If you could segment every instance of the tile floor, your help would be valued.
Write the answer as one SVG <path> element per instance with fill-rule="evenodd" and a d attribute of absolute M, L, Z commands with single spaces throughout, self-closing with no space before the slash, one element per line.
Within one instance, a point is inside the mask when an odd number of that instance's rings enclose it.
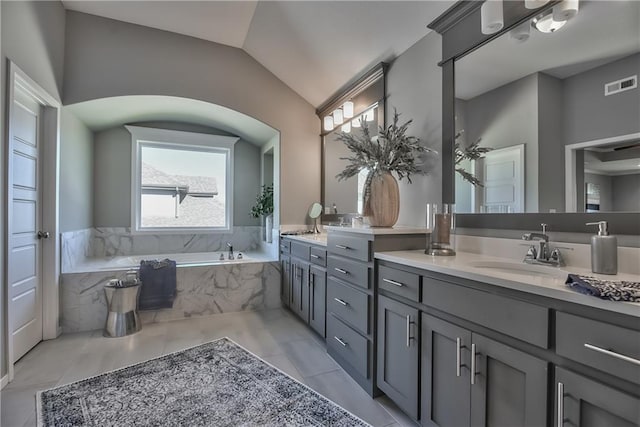
<path fill-rule="evenodd" d="M 145 325 L 138 334 L 122 338 L 104 338 L 99 331 L 63 335 L 55 340 L 42 342 L 15 364 L 15 379 L 0 392 L 1 427 L 35 426 L 35 394 L 37 390 L 46 389 L 92 376 L 226 336 L 230 338 L 288 374 L 375 426 L 415 426 L 414 422 L 407 417 L 386 397 L 371 399 L 326 353 L 323 340 L 286 309 L 223 314 L 208 317 Z"/>

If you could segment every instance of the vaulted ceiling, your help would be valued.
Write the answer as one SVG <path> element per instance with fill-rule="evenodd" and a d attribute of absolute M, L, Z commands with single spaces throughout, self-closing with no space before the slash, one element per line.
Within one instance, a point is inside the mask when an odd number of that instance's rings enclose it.
<path fill-rule="evenodd" d="M 199 1 L 176 0 L 172 1 L 92 1 L 62 0 L 66 9 L 82 12 L 195 37 L 243 49 L 314 106 L 320 105 L 351 79 L 379 62 L 392 60 L 429 32 L 426 25 L 452 5 L 454 1 Z"/>

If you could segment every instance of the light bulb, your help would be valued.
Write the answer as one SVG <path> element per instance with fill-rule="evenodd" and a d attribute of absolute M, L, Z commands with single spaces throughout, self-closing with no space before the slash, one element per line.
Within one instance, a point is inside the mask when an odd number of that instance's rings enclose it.
<path fill-rule="evenodd" d="M 342 107 L 344 115 L 344 118 L 352 118 L 354 115 L 354 104 L 352 101 L 348 101 L 344 103 Z"/>
<path fill-rule="evenodd" d="M 341 109 L 337 109 L 332 112 L 334 123 L 336 125 L 340 125 L 344 123 L 344 119 L 343 112 Z"/>
<path fill-rule="evenodd" d="M 333 117 L 330 115 L 326 116 L 325 116 L 323 120 L 323 127 L 325 131 L 330 131 L 334 129 L 334 124 Z"/>
<path fill-rule="evenodd" d="M 341 127 L 342 132 L 349 133 L 351 130 L 351 122 L 344 123 Z"/>

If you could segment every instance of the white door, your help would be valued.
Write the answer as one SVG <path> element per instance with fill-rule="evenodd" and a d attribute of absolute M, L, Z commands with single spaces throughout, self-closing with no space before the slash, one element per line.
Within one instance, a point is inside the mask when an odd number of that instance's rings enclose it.
<path fill-rule="evenodd" d="M 515 213 L 524 212 L 524 187 L 525 183 L 524 176 L 524 144 L 500 149 L 496 149 L 486 153 L 482 161 L 482 180 L 484 185 L 481 189 L 480 211 L 488 213 Z"/>
<path fill-rule="evenodd" d="M 8 236 L 8 299 L 9 325 L 12 342 L 12 361 L 16 361 L 42 340 L 43 336 L 42 307 L 41 238 L 49 236 L 40 231 L 41 219 L 41 178 L 39 157 L 42 150 L 40 134 L 42 108 L 40 104 L 18 86 L 15 87 L 13 113 L 10 120 L 10 136 L 8 157 L 10 162 L 8 182 L 9 189 Z"/>

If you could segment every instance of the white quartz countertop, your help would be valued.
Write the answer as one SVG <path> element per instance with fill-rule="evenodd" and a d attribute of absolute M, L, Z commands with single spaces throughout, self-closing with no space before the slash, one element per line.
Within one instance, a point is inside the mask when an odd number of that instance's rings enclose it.
<path fill-rule="evenodd" d="M 422 227 L 403 227 L 403 226 L 387 227 L 354 226 L 332 226 L 326 225 L 322 227 L 328 231 L 335 231 L 373 235 L 391 235 L 414 234 L 422 234 L 431 233 L 430 229 Z"/>
<path fill-rule="evenodd" d="M 327 233 L 321 233 L 319 234 L 312 234 L 290 235 L 284 235 L 280 237 L 287 238 L 292 240 L 301 241 L 301 242 L 314 244 L 327 247 Z"/>
<path fill-rule="evenodd" d="M 594 276 L 606 280 L 616 281 L 620 280 L 633 281 L 638 281 L 638 276 L 630 274 L 605 275 L 595 274 L 589 270 L 581 268 L 566 267 L 560 268 L 548 266 L 532 266 L 524 264 L 529 271 L 517 270 L 508 268 L 519 262 L 514 260 L 472 253 L 459 252 L 453 257 L 426 255 L 423 250 L 408 251 L 380 252 L 375 253 L 375 258 L 403 265 L 485 283 L 506 288 L 517 290 L 610 311 L 640 317 L 640 303 L 622 302 L 605 300 L 592 296 L 581 294 L 564 284 L 568 273 Z"/>

